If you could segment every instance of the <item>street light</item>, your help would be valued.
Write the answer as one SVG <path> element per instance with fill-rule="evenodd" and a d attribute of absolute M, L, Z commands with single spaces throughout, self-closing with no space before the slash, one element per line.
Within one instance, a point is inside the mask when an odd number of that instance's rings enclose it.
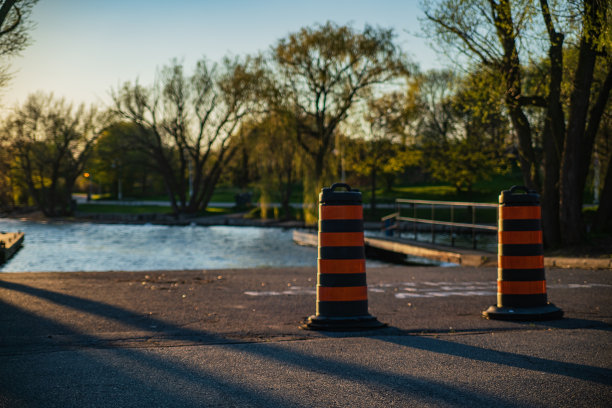
<path fill-rule="evenodd" d="M 121 164 L 119 163 L 115 160 L 113 160 L 111 166 L 114 169 L 116 169 L 117 181 L 117 198 L 120 202 L 122 199 L 122 192 L 121 171 Z"/>
<path fill-rule="evenodd" d="M 83 175 L 88 181 L 87 202 L 91 201 L 91 180 L 89 179 L 90 175 L 90 173 L 86 172 Z"/>

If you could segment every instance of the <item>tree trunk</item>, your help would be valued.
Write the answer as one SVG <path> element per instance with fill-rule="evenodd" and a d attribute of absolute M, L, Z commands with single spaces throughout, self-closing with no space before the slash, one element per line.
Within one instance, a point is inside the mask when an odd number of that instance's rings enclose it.
<path fill-rule="evenodd" d="M 590 159 L 585 153 L 585 149 L 592 149 L 592 141 L 590 147 L 585 139 L 585 130 L 594 70 L 597 54 L 591 30 L 595 27 L 591 27 L 583 36 L 580 43 L 579 58 L 573 84 L 573 89 L 570 101 L 569 119 L 561 167 L 560 202 L 560 222 L 563 244 L 568 245 L 573 245 L 581 242 L 583 238 L 582 211 L 583 195 L 586 179 L 583 175 L 583 168 L 588 166 Z M 585 2 L 585 24 L 597 26 L 600 2 Z"/>
<path fill-rule="evenodd" d="M 544 242 L 545 247 L 557 247 L 560 243 L 559 204 L 559 190 L 560 164 L 565 132 L 565 119 L 561 101 L 561 89 L 563 70 L 563 35 L 556 33 L 551 24 L 550 29 L 550 40 L 551 44 L 549 50 L 550 66 L 550 77 L 548 103 L 543 133 L 544 165 L 544 179 L 542 185 L 542 215 Z"/>
<path fill-rule="evenodd" d="M 376 181 L 377 167 L 375 162 L 371 170 L 371 193 L 370 212 L 372 217 L 374 217 L 376 213 Z"/>
<path fill-rule="evenodd" d="M 279 186 L 282 190 L 281 195 L 282 193 L 281 207 L 283 211 L 285 219 L 289 219 L 291 214 L 290 209 L 290 200 L 292 191 L 293 177 L 293 170 L 291 167 L 287 167 L 285 171 L 286 175 L 285 183 L 283 183 L 281 174 L 279 171 Z"/>
<path fill-rule="evenodd" d="M 519 101 L 522 91 L 520 61 L 516 45 L 514 26 L 512 19 L 510 0 L 504 0 L 497 3 L 490 0 L 490 4 L 493 10 L 497 35 L 504 51 L 501 68 L 505 81 L 506 92 L 505 103 L 509 111 L 511 121 L 517 135 L 519 143 L 519 161 L 525 186 L 530 189 L 539 190 L 540 185 L 536 159 L 532 144 L 532 132 L 527 117 L 523 111 Z"/>
<path fill-rule="evenodd" d="M 612 228 L 612 160 L 608 160 L 608 164 L 604 184 L 600 198 L 599 205 L 595 218 L 595 221 L 592 229 L 599 232 L 602 231 L 606 231 Z"/>

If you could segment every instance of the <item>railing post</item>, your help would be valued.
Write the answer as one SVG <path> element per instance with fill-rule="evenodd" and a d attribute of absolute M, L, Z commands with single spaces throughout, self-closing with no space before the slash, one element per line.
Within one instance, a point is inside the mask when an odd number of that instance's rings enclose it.
<path fill-rule="evenodd" d="M 395 228 L 397 231 L 397 237 L 400 238 L 401 238 L 400 218 L 401 216 L 400 211 L 401 207 L 401 203 L 396 199 L 395 203 L 396 211 L 397 216 L 396 214 Z"/>
<path fill-rule="evenodd" d="M 412 203 L 413 211 L 413 225 L 414 239 L 416 241 L 418 241 L 417 230 L 416 225 L 416 221 L 414 221 L 417 217 L 416 216 L 416 204 L 414 203 Z"/>
<path fill-rule="evenodd" d="M 432 222 L 431 225 L 432 240 L 432 244 L 436 243 L 435 242 L 435 224 Z M 431 221 L 433 221 L 434 221 L 435 215 L 435 204 L 431 204 Z"/>
<path fill-rule="evenodd" d="M 475 222 L 476 212 L 476 207 L 474 206 L 472 206 L 472 233 L 473 249 L 477 249 L 476 234 Z"/>
<path fill-rule="evenodd" d="M 454 232 L 454 224 L 453 226 L 454 220 L 454 205 L 452 205 L 450 206 L 451 214 L 451 224 L 450 228 L 451 234 L 451 246 L 453 246 L 453 248 L 455 243 Z"/>
<path fill-rule="evenodd" d="M 497 226 L 491 226 L 487 224 L 477 224 L 476 215 L 477 208 L 498 206 L 496 204 L 464 202 L 455 202 L 422 200 L 396 199 L 395 203 L 396 213 L 383 217 L 383 221 L 393 217 L 397 220 L 396 227 L 400 227 L 402 220 L 412 222 L 413 237 L 415 241 L 418 241 L 419 228 L 417 224 L 430 224 L 431 234 L 431 243 L 436 244 L 437 225 L 442 225 L 442 230 L 445 234 L 450 230 L 450 243 L 452 247 L 457 245 L 457 238 L 455 234 L 471 229 L 472 237 L 472 248 L 477 249 L 478 243 L 477 230 L 498 230 Z M 450 207 L 450 222 L 446 215 L 440 220 L 436 220 L 435 211 L 437 205 Z M 458 223 L 455 216 L 455 207 L 461 207 L 466 209 L 467 220 Z M 430 204 L 431 219 L 423 218 L 419 218 L 418 205 L 422 206 L 424 210 Z M 401 213 L 402 204 L 406 204 L 412 206 L 412 217 L 408 216 L 402 218 Z M 471 222 L 469 222 L 470 216 L 471 211 Z M 461 215 L 460 219 L 464 219 Z"/>

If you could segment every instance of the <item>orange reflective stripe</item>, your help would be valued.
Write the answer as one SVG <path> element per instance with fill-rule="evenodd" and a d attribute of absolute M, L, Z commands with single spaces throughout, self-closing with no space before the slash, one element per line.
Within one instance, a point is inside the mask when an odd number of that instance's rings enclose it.
<path fill-rule="evenodd" d="M 542 231 L 499 231 L 498 234 L 499 244 L 537 244 L 542 243 Z"/>
<path fill-rule="evenodd" d="M 346 219 L 363 219 L 363 210 L 361 205 L 355 205 L 339 206 L 329 205 L 327 206 L 320 206 L 320 219 L 323 220 Z"/>
<path fill-rule="evenodd" d="M 365 273 L 366 269 L 365 264 L 365 259 L 318 259 L 318 268 L 320 273 L 336 274 L 351 273 Z"/>
<path fill-rule="evenodd" d="M 542 294 L 546 294 L 546 281 L 542 280 L 543 281 L 498 281 L 498 293 L 506 295 L 519 295 Z"/>
<path fill-rule="evenodd" d="M 327 287 L 317 286 L 317 301 L 358 301 L 367 300 L 367 286 L 353 287 Z"/>
<path fill-rule="evenodd" d="M 529 256 L 509 256 L 499 255 L 498 258 L 498 267 L 505 269 L 535 269 L 544 267 L 544 259 L 543 255 Z"/>
<path fill-rule="evenodd" d="M 540 206 L 500 206 L 500 219 L 541 219 L 541 211 Z"/>
<path fill-rule="evenodd" d="M 349 232 L 329 233 L 319 232 L 319 246 L 323 247 L 336 246 L 364 246 L 364 236 L 363 232 Z"/>

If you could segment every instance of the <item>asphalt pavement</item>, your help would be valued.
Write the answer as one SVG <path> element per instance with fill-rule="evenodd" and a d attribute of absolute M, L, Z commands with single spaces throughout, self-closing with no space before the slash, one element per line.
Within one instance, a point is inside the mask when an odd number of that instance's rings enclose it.
<path fill-rule="evenodd" d="M 484 320 L 479 314 L 496 301 L 496 268 L 386 267 L 367 270 L 370 312 L 389 327 L 367 332 L 319 332 L 300 329 L 300 322 L 315 311 L 315 268 L 264 268 L 237 270 L 71 273 L 4 273 L 0 275 L 0 407 L 409 407 L 413 406 L 530 407 L 612 407 L 612 275 L 611 270 L 547 269 L 548 298 L 565 312 L 564 319 L 546 322 L 511 322 Z"/>

